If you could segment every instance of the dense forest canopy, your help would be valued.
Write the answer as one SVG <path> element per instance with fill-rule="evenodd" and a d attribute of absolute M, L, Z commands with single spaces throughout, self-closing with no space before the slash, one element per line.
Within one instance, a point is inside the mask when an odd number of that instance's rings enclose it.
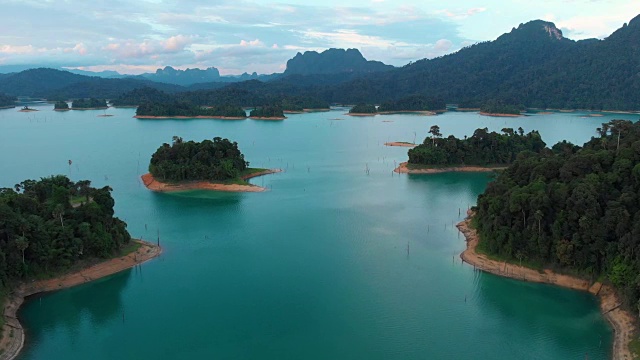
<path fill-rule="evenodd" d="M 67 268 L 79 260 L 90 258 L 105 258 L 111 256 L 131 239 L 124 222 L 114 216 L 114 201 L 109 187 L 97 189 L 90 186 L 90 181 L 85 180 L 74 183 L 64 176 L 60 175 L 38 180 L 26 180 L 12 188 L 0 188 L 0 276 L 1 286 L 5 287 L 13 281 L 33 277 L 48 275 Z"/>
<path fill-rule="evenodd" d="M 225 105 L 205 107 L 193 105 L 192 103 L 184 101 L 171 101 L 167 102 L 146 102 L 137 107 L 136 116 L 150 116 L 169 117 L 173 116 L 190 117 L 206 116 L 209 117 L 237 117 L 246 118 L 246 112 L 238 106 L 229 105 Z"/>
<path fill-rule="evenodd" d="M 75 109 L 86 109 L 97 108 L 101 109 L 106 108 L 108 107 L 105 99 L 102 99 L 90 98 L 88 99 L 77 99 L 72 101 L 72 105 L 71 107 Z"/>
<path fill-rule="evenodd" d="M 7 94 L 0 93 L 0 107 L 14 107 L 16 104 L 17 99 L 15 97 L 6 95 Z"/>
<path fill-rule="evenodd" d="M 288 111 L 303 111 L 306 109 L 329 109 L 330 107 L 329 103 L 319 99 L 310 97 L 293 96 L 289 97 L 284 97 L 281 102 L 283 110 Z"/>
<path fill-rule="evenodd" d="M 522 109 L 523 111 L 525 106 L 519 106 L 505 103 L 504 101 L 492 99 L 483 104 L 480 108 L 481 112 L 489 114 L 499 114 L 520 115 Z"/>
<path fill-rule="evenodd" d="M 377 113 L 377 109 L 375 105 L 362 103 L 354 106 L 349 110 L 349 113 L 354 114 L 375 114 Z"/>
<path fill-rule="evenodd" d="M 446 105 L 444 100 L 439 98 L 430 98 L 420 95 L 413 95 L 393 101 L 388 101 L 381 104 L 378 109 L 379 112 L 411 111 L 427 111 L 446 110 Z"/>
<path fill-rule="evenodd" d="M 268 105 L 266 106 L 259 107 L 250 111 L 250 117 L 255 118 L 284 118 L 284 115 L 282 107 L 277 105 Z"/>
<path fill-rule="evenodd" d="M 164 92 L 154 88 L 144 87 L 145 88 L 136 89 L 122 94 L 116 98 L 111 100 L 111 104 L 114 106 L 137 106 L 146 103 L 160 103 L 169 102 L 173 100 L 171 96 Z"/>
<path fill-rule="evenodd" d="M 497 177 L 479 197 L 475 225 L 481 237 L 480 246 L 486 252 L 510 259 L 521 260 L 579 272 L 594 280 L 603 275 L 617 287 L 632 306 L 640 305 L 640 190 L 640 123 L 614 119 L 596 130 L 598 135 L 580 147 L 564 142 L 538 153 L 522 152 L 514 163 Z"/>
<path fill-rule="evenodd" d="M 221 181 L 238 178 L 247 168 L 249 163 L 244 160 L 244 156 L 238 148 L 237 143 L 218 137 L 200 142 L 189 141 L 185 142 L 182 138 L 174 136 L 172 144 L 164 144 L 152 155 L 149 170 L 152 175 L 158 180 L 175 182 L 200 180 L 207 181 Z"/>
<path fill-rule="evenodd" d="M 68 110 L 69 108 L 69 106 L 67 102 L 65 101 L 56 101 L 54 105 L 54 109 L 57 110 Z"/>
<path fill-rule="evenodd" d="M 476 129 L 472 136 L 459 139 L 451 135 L 446 138 L 442 137 L 439 126 L 435 125 L 430 128 L 431 136 L 426 138 L 423 143 L 408 151 L 409 164 L 435 166 L 451 166 L 472 165 L 481 166 L 510 164 L 515 160 L 518 154 L 523 151 L 538 152 L 542 151 L 546 145 L 542 140 L 538 132 L 534 131 L 525 134 L 521 127 L 516 132 L 511 128 L 502 128 L 502 134 L 495 132 L 488 132 L 488 128 Z"/>

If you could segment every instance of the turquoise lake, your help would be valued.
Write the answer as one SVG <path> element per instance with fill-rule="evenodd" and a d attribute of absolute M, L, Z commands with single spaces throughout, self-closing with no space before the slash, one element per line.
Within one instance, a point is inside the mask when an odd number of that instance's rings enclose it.
<path fill-rule="evenodd" d="M 567 113 L 510 119 L 484 117 L 474 113 L 449 112 L 435 117 L 395 115 L 360 118 L 344 117 L 345 108 L 325 113 L 290 115 L 286 121 L 162 120 L 135 120 L 133 109 L 108 109 L 112 117 L 98 117 L 103 111 L 54 112 L 47 104 L 36 106 L 39 112 L 21 114 L 15 109 L 0 110 L 0 187 L 9 187 L 25 179 L 64 173 L 74 180 L 89 179 L 94 186 L 111 185 L 116 203 L 116 215 L 127 222 L 131 236 L 155 240 L 159 230 L 163 255 L 141 266 L 92 283 L 30 298 L 19 314 L 28 335 L 20 359 L 560 359 L 609 359 L 613 332 L 598 311 L 597 300 L 588 294 L 544 285 L 526 283 L 477 272 L 460 261 L 459 254 L 466 245 L 455 227 L 491 179 L 487 174 L 446 174 L 414 176 L 391 174 L 394 166 L 407 159 L 406 148 L 385 147 L 383 142 L 423 140 L 431 125 L 439 125 L 444 135 L 468 136 L 481 126 L 497 131 L 505 127 L 538 129 L 549 146 L 563 138 L 582 145 L 601 123 L 616 118 L 638 120 L 638 115 L 609 115 L 586 119 L 583 113 Z M 140 184 L 152 153 L 175 135 L 197 141 L 218 136 L 236 141 L 252 166 L 284 169 L 282 173 L 252 179 L 252 183 L 268 187 L 268 192 L 243 194 L 195 192 L 156 195 Z"/>

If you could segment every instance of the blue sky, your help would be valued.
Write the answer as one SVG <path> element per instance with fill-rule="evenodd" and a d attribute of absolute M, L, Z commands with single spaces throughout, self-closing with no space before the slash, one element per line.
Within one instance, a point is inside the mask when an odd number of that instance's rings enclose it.
<path fill-rule="evenodd" d="M 283 71 L 287 60 L 299 52 L 310 50 L 321 51 L 331 47 L 360 49 L 366 58 L 399 66 L 415 60 L 443 55 L 479 41 L 492 40 L 522 23 L 536 19 L 553 21 L 570 39 L 603 38 L 640 13 L 640 0 L 520 0 L 506 1 L 492 0 L 408 1 L 374 0 L 339 1 L 335 0 L 292 0 L 286 1 L 248 0 L 180 1 L 140 0 L 0 0 L 0 65 L 28 64 L 71 67 L 94 71 L 115 70 L 124 73 L 148 72 L 169 64 L 177 68 L 216 66 L 224 75 L 246 72 L 270 73 Z"/>

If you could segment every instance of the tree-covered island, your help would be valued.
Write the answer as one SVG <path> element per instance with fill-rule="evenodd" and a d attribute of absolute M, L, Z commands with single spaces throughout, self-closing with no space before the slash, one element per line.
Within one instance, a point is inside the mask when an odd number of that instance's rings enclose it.
<path fill-rule="evenodd" d="M 167 102 L 146 102 L 137 107 L 136 114 L 136 118 L 206 118 L 229 119 L 246 119 L 246 113 L 241 107 L 237 106 L 224 105 L 205 107 L 194 105 L 189 102 L 179 100 Z"/>
<path fill-rule="evenodd" d="M 523 109 L 524 111 L 524 107 L 520 105 L 514 105 L 506 103 L 500 100 L 489 100 L 480 107 L 480 114 L 484 115 L 493 116 L 502 116 L 513 117 L 520 116 Z"/>
<path fill-rule="evenodd" d="M 149 173 L 142 177 L 145 186 L 154 191 L 178 191 L 199 189 L 227 191 L 263 191 L 263 188 L 251 185 L 246 180 L 253 177 L 279 172 L 280 170 L 249 168 L 249 162 L 245 161 L 244 156 L 240 151 L 237 143 L 218 137 L 200 142 L 186 141 L 175 135 L 171 144 L 166 143 L 159 147 L 152 156 L 149 167 Z"/>
<path fill-rule="evenodd" d="M 330 107 L 329 103 L 320 99 L 311 97 L 301 97 L 293 96 L 291 97 L 285 97 L 282 101 L 282 108 L 284 113 L 298 113 L 318 111 L 329 111 Z"/>
<path fill-rule="evenodd" d="M 108 107 L 106 100 L 104 99 L 88 98 L 90 99 L 77 99 L 72 101 L 71 110 L 88 110 L 103 109 L 107 109 Z"/>
<path fill-rule="evenodd" d="M 65 101 L 56 101 L 54 105 L 54 110 L 57 111 L 65 111 L 70 110 L 68 103 Z"/>
<path fill-rule="evenodd" d="M 250 111 L 249 117 L 253 119 L 278 120 L 282 120 L 286 118 L 283 111 L 283 107 L 276 105 L 265 105 L 267 106 L 258 107 Z"/>
<path fill-rule="evenodd" d="M 357 116 L 372 116 L 377 114 L 378 113 L 377 109 L 375 105 L 367 104 L 359 104 L 354 106 L 349 110 L 348 115 Z"/>
<path fill-rule="evenodd" d="M 446 111 L 446 105 L 443 99 L 428 98 L 420 95 L 414 95 L 397 100 L 384 102 L 378 107 L 377 111 L 381 114 L 388 114 L 406 112 L 416 112 L 434 114 L 438 111 Z"/>
<path fill-rule="evenodd" d="M 490 168 L 506 166 L 514 161 L 520 152 L 527 151 L 537 153 L 543 150 L 546 145 L 542 140 L 538 132 L 534 131 L 525 134 L 521 127 L 516 132 L 511 128 L 502 128 L 502 133 L 490 132 L 485 128 L 475 130 L 472 136 L 459 139 L 451 135 L 443 139 L 439 126 L 435 125 L 430 128 L 431 136 L 426 138 L 423 143 L 408 151 L 409 160 L 407 166 L 409 170 L 413 169 L 418 170 L 422 168 L 463 167 L 481 167 Z"/>

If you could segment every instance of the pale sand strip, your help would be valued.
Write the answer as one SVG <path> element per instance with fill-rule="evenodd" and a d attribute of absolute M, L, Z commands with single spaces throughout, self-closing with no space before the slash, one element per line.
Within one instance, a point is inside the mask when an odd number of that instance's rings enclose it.
<path fill-rule="evenodd" d="M 64 289 L 114 274 L 140 264 L 160 255 L 162 251 L 161 247 L 141 240 L 132 240 L 142 244 L 136 251 L 125 256 L 104 261 L 74 273 L 67 274 L 51 279 L 22 284 L 10 294 L 5 301 L 3 313 L 5 324 L 2 330 L 4 335 L 0 341 L 0 349 L 4 349 L 0 356 L 0 360 L 11 360 L 17 357 L 24 345 L 25 336 L 24 330 L 17 317 L 18 310 L 23 303 L 26 297 L 39 293 Z"/>
<path fill-rule="evenodd" d="M 414 147 L 418 145 L 405 142 L 388 142 L 384 143 L 385 146 L 400 147 Z"/>
<path fill-rule="evenodd" d="M 408 169 L 408 162 L 403 162 L 393 171 L 397 173 L 416 174 L 432 174 L 452 172 L 492 172 L 498 170 L 506 169 L 506 167 L 492 167 L 470 166 L 460 166 L 437 168 Z"/>
<path fill-rule="evenodd" d="M 195 181 L 176 183 L 177 184 L 161 182 L 155 179 L 152 174 L 148 173 L 141 176 L 144 185 L 149 189 L 156 192 L 174 192 L 196 190 L 206 190 L 230 192 L 261 192 L 266 191 L 266 188 L 255 185 L 225 184 L 208 182 L 206 181 Z M 269 169 L 267 170 L 243 176 L 242 179 L 246 180 L 254 177 L 281 172 L 281 169 Z"/>
<path fill-rule="evenodd" d="M 635 319 L 631 314 L 620 307 L 621 303 L 615 291 L 612 287 L 597 282 L 593 284 L 586 280 L 575 277 L 555 273 L 547 268 L 543 272 L 517 265 L 492 260 L 483 255 L 476 252 L 479 239 L 476 230 L 471 227 L 471 219 L 474 213 L 469 211 L 468 216 L 465 220 L 457 224 L 457 228 L 464 234 L 468 247 L 459 255 L 463 260 L 480 270 L 500 276 L 526 281 L 551 284 L 583 291 L 587 291 L 599 297 L 601 311 L 614 330 L 614 338 L 612 356 L 612 360 L 630 360 L 634 358 L 629 349 L 629 345 L 634 336 L 635 326 Z"/>
<path fill-rule="evenodd" d="M 480 115 L 494 117 L 520 117 L 524 115 L 509 114 L 497 113 L 495 113 L 479 112 Z"/>

